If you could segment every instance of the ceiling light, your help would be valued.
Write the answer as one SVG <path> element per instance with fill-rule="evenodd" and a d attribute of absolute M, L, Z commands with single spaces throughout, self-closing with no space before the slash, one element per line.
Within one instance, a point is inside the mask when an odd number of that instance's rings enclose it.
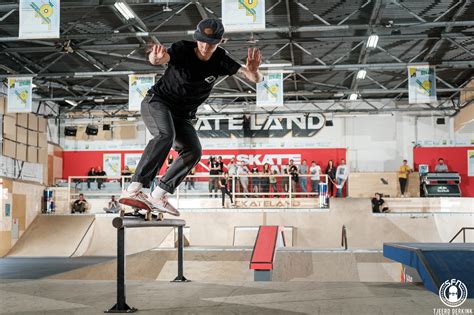
<path fill-rule="evenodd" d="M 126 3 L 125 3 L 121 1 L 116 1 L 118 2 L 115 2 L 114 6 L 119 12 L 126 20 L 129 20 L 134 18 L 134 14 L 133 13 Z"/>
<path fill-rule="evenodd" d="M 66 99 L 65 102 L 73 106 L 77 106 L 78 104 L 79 103 L 73 100 Z"/>
<path fill-rule="evenodd" d="M 358 71 L 357 75 L 357 79 L 365 79 L 366 75 L 366 70 L 362 69 Z"/>
<path fill-rule="evenodd" d="M 375 34 L 373 34 L 369 36 L 367 43 L 367 48 L 375 48 L 377 47 L 378 39 L 379 41 L 379 36 Z"/>
<path fill-rule="evenodd" d="M 349 100 L 353 101 L 357 100 L 358 96 L 357 93 L 352 93 L 349 98 Z"/>

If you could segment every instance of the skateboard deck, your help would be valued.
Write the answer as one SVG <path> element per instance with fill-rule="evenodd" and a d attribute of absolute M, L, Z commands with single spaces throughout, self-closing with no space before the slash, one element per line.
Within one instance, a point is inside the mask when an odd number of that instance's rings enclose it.
<path fill-rule="evenodd" d="M 120 216 L 122 217 L 127 215 L 130 216 L 138 216 L 143 217 L 147 222 L 155 218 L 160 221 L 164 219 L 164 214 L 158 209 L 151 208 L 145 203 L 139 200 L 132 198 L 120 198 L 119 203 L 132 207 L 134 211 L 133 213 L 125 213 L 125 210 L 121 209 Z M 140 210 L 145 210 L 146 214 L 140 213 Z"/>

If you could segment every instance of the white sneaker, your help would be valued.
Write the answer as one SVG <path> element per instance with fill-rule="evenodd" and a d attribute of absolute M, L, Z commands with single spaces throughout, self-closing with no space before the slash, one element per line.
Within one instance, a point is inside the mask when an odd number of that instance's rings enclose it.
<path fill-rule="evenodd" d="M 180 216 L 180 212 L 171 204 L 168 201 L 168 199 L 166 195 L 164 195 L 160 198 L 159 199 L 153 198 L 150 193 L 149 195 L 146 195 L 147 200 L 154 210 L 155 209 L 161 212 L 165 212 L 175 216 Z"/>
<path fill-rule="evenodd" d="M 140 193 L 143 193 L 140 190 L 132 192 L 129 192 L 129 191 L 125 189 L 126 190 L 122 190 L 121 194 L 119 198 L 119 199 L 126 198 L 132 198 L 132 199 L 137 197 Z"/>

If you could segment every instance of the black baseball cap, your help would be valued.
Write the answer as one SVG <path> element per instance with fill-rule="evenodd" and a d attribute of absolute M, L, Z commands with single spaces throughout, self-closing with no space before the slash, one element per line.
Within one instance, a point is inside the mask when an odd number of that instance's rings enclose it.
<path fill-rule="evenodd" d="M 222 23 L 219 19 L 208 18 L 203 20 L 198 24 L 196 29 L 194 33 L 194 39 L 198 41 L 205 42 L 209 44 L 219 44 L 222 39 L 224 32 L 224 27 Z"/>

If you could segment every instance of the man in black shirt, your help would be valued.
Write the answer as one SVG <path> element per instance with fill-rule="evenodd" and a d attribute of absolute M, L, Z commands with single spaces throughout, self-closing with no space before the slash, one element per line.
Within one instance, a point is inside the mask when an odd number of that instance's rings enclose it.
<path fill-rule="evenodd" d="M 202 148 L 199 139 L 191 121 L 195 116 L 197 109 L 209 96 L 214 84 L 219 76 L 239 74 L 254 83 L 261 82 L 263 78 L 258 69 L 261 62 L 261 52 L 257 49 L 248 49 L 246 67 L 242 66 L 227 55 L 225 50 L 217 46 L 223 40 L 224 28 L 220 20 L 216 19 L 205 19 L 199 23 L 194 34 L 195 41 L 181 41 L 174 43 L 167 49 L 161 45 L 153 45 L 148 58 L 151 64 L 156 65 L 168 64 L 166 71 L 159 81 L 150 89 L 141 104 L 141 113 L 145 124 L 154 138 L 147 145 L 130 184 L 127 190 L 123 192 L 121 197 L 136 198 L 156 208 L 174 215 L 179 215 L 178 210 L 168 203 L 167 194 L 172 194 L 185 177 L 200 160 Z M 140 191 L 142 187 L 148 187 L 150 183 L 162 166 L 173 144 L 178 156 L 174 162 L 165 173 L 151 194 L 147 195 Z"/>

